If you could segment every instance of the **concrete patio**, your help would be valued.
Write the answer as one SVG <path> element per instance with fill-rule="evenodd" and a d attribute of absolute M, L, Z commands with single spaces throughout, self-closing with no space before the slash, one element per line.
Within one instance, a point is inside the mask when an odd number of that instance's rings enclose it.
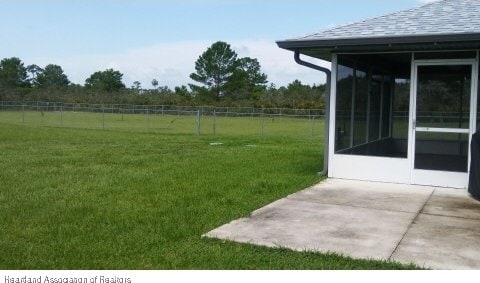
<path fill-rule="evenodd" d="M 300 251 L 309 250 L 324 252 L 333 252 L 357 258 L 392 260 L 404 263 L 415 263 L 420 266 L 437 269 L 480 269 L 480 202 L 469 197 L 468 193 L 464 190 L 381 183 L 328 179 L 320 184 L 282 199 L 253 212 L 249 218 L 239 219 L 209 232 L 204 236 L 272 247 L 285 247 Z"/>

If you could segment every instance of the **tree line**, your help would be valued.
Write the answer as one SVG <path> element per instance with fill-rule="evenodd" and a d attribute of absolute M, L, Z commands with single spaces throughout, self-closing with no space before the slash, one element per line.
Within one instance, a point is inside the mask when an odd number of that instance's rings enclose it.
<path fill-rule="evenodd" d="M 25 66 L 23 62 L 17 57 L 5 58 L 0 61 L 0 100 L 7 101 L 53 101 L 71 103 L 98 103 L 131 104 L 209 105 L 228 106 L 280 107 L 291 108 L 323 108 L 323 98 L 325 90 L 325 85 L 303 85 L 299 80 L 295 80 L 287 86 L 278 88 L 272 84 L 268 84 L 268 76 L 261 72 L 261 66 L 257 59 L 248 57 L 239 57 L 228 43 L 220 41 L 211 45 L 206 51 L 201 54 L 195 63 L 194 70 L 190 77 L 195 83 L 175 87 L 174 89 L 164 86 L 160 86 L 157 79 L 152 79 L 150 88 L 144 88 L 139 81 L 134 81 L 131 87 L 127 87 L 122 81 L 123 75 L 119 70 L 109 69 L 95 72 L 88 77 L 83 85 L 71 83 L 60 65 L 49 64 L 42 68 L 34 64 Z"/>

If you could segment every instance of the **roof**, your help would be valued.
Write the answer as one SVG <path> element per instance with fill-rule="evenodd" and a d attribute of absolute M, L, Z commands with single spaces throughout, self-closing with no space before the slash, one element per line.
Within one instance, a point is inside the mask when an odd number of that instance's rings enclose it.
<path fill-rule="evenodd" d="M 434 43 L 451 42 L 465 42 L 480 41 L 480 0 L 445 0 L 434 2 L 418 7 L 366 20 L 329 29 L 303 37 L 277 42 L 280 47 L 292 50 L 315 47 L 328 48 L 348 46 L 382 45 L 387 44 L 390 48 L 392 44 Z"/>

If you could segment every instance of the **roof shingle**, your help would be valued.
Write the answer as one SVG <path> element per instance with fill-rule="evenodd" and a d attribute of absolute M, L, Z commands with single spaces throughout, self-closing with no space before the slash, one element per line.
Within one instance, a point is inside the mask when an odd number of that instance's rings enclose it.
<path fill-rule="evenodd" d="M 413 36 L 448 35 L 480 33 L 480 0 L 442 0 L 411 9 L 378 17 L 355 23 L 328 29 L 305 37 L 294 39 L 302 41 L 314 41 L 363 38 L 398 37 Z"/>

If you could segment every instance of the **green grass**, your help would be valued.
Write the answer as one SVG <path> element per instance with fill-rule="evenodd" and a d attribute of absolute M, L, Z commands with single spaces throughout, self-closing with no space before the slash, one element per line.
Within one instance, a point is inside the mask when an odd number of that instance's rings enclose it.
<path fill-rule="evenodd" d="M 0 121 L 0 269 L 386 269 L 415 268 L 390 262 L 351 259 L 336 255 L 275 249 L 202 238 L 202 234 L 230 221 L 243 216 L 262 206 L 320 181 L 316 173 L 321 167 L 322 154 L 320 139 L 289 137 L 268 137 L 241 135 L 197 136 L 190 134 L 62 128 L 42 127 L 40 123 L 26 124 L 9 121 L 4 114 Z M 241 123 L 237 120 L 229 123 L 236 124 L 241 133 Z M 210 146 L 212 141 L 224 143 L 219 146 Z M 286 130 L 296 124 L 283 123 Z"/>
<path fill-rule="evenodd" d="M 144 132 L 168 134 L 197 134 L 197 119 L 195 113 L 191 112 L 178 113 L 174 111 L 164 115 L 160 114 L 129 114 L 93 112 L 53 111 L 46 112 L 29 110 L 20 111 L 0 111 L 0 121 L 7 123 L 21 125 L 89 129 L 99 129 L 134 132 Z M 215 117 L 202 115 L 200 121 L 200 133 L 204 135 L 217 135 L 267 137 L 289 137 L 299 139 L 321 139 L 323 132 L 323 120 L 319 119 L 300 118 L 283 116 L 261 116 L 231 117 L 219 116 Z"/>

